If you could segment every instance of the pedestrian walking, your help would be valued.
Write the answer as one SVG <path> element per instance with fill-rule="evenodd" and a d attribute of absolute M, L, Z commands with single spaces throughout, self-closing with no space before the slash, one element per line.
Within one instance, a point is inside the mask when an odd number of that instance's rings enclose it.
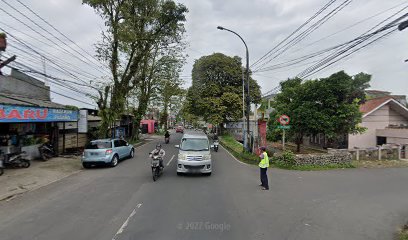
<path fill-rule="evenodd" d="M 259 168 L 260 166 L 260 178 L 261 182 L 262 190 L 269 190 L 269 187 L 267 173 L 267 169 L 269 166 L 269 158 L 265 147 L 261 147 L 260 150 L 261 150 Z"/>

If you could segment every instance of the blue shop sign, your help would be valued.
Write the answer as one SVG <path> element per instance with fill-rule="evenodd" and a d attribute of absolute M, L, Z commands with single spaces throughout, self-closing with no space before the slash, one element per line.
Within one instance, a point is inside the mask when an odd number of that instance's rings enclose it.
<path fill-rule="evenodd" d="M 8 105 L 4 105 L 0 104 L 0 122 L 71 122 L 78 121 L 78 111 L 63 109 L 46 108 L 34 107 L 22 106 Z"/>

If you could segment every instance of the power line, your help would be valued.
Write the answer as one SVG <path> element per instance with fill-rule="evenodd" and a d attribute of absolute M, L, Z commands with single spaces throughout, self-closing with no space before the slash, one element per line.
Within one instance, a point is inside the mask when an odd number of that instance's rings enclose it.
<path fill-rule="evenodd" d="M 3 23 L 5 22 L 0 21 L 0 25 L 4 25 L 8 28 L 12 29 L 12 30 L 21 34 L 28 37 L 40 42 L 49 47 L 53 48 L 54 46 L 30 35 L 19 30 L 10 26 L 10 25 Z M 80 67 L 74 65 L 64 60 L 58 58 L 52 54 L 48 53 L 48 54 L 53 61 L 63 65 L 72 67 L 74 69 L 79 69 Z M 77 72 L 74 70 L 70 69 L 70 71 L 75 72 L 83 76 L 87 75 L 86 77 L 89 78 L 93 79 L 94 78 L 99 78 L 99 77 L 82 69 L 81 68 L 82 73 Z M 19 49 L 9 43 L 9 47 L 13 47 Z M 25 52 L 28 54 L 30 54 L 28 52 L 24 51 Z M 22 51 L 21 49 L 18 50 Z"/>
<path fill-rule="evenodd" d="M 104 64 L 102 63 L 92 55 L 85 50 L 72 40 L 59 30 L 43 18 L 40 16 L 30 8 L 19 0 L 17 0 L 17 1 L 32 13 L 44 22 L 53 29 L 64 37 L 69 41 L 72 43 L 84 52 L 89 56 L 99 63 Z"/>
<path fill-rule="evenodd" d="M 255 71 L 261 68 L 275 59 L 304 39 L 313 32 L 319 28 L 330 19 L 343 9 L 348 5 L 350 4 L 352 0 L 346 0 L 341 3 L 341 4 L 331 11 L 324 16 L 301 33 L 284 45 L 275 51 L 275 53 L 271 53 L 268 60 L 265 59 L 263 63 L 255 69 Z"/>
<path fill-rule="evenodd" d="M 302 78 L 306 76 L 310 76 L 312 72 L 313 74 L 317 72 L 316 69 L 320 68 L 324 65 L 329 63 L 344 54 L 347 55 L 339 59 L 341 59 L 365 47 L 390 34 L 395 31 L 392 30 L 390 33 L 386 33 L 378 38 L 372 41 L 360 48 L 356 50 L 351 52 L 350 54 L 345 54 L 350 50 L 368 40 L 376 35 L 381 33 L 385 31 L 398 25 L 398 21 L 400 21 L 408 16 L 408 14 L 404 14 L 404 15 L 396 19 L 382 27 L 371 33 L 367 34 L 367 33 L 355 39 L 351 45 L 347 46 L 340 50 L 330 55 L 322 60 L 318 63 L 308 68 L 297 75 L 297 76 Z M 394 16 L 405 9 L 403 9 L 389 17 L 381 22 L 380 24 L 383 23 Z M 374 28 L 380 25 L 378 24 Z M 373 28 L 372 28 L 368 31 L 371 31 Z M 333 63 L 329 64 L 332 65 Z M 322 68 L 323 69 L 326 67 Z"/>
<path fill-rule="evenodd" d="M 72 97 L 70 96 L 68 96 L 64 94 L 53 91 L 52 90 L 45 87 L 40 86 L 32 83 L 28 81 L 22 79 L 14 78 L 20 81 L 22 81 L 38 88 L 39 88 L 49 91 L 53 93 L 69 99 L 86 104 L 92 106 L 96 107 L 95 106 L 95 105 L 89 103 Z M 12 68 L 7 65 L 6 67 Z"/>
<path fill-rule="evenodd" d="M 53 83 L 60 86 L 72 91 L 76 93 L 80 93 L 84 95 L 85 96 L 91 96 L 92 94 L 93 93 L 86 92 L 73 86 L 68 84 L 68 83 L 72 83 L 72 82 L 68 80 L 62 79 L 47 75 L 43 73 L 39 72 L 35 70 L 31 67 L 17 61 L 15 61 L 11 64 L 13 65 L 17 65 L 27 69 L 29 70 L 25 70 L 19 69 L 19 71 L 29 73 L 35 74 L 48 78 Z M 79 83 L 74 83 L 77 84 Z"/>
<path fill-rule="evenodd" d="M 27 48 L 39 55 L 46 59 L 52 64 L 59 68 L 63 71 L 80 81 L 86 83 L 84 84 L 89 84 L 83 80 L 79 78 L 75 75 L 65 69 L 52 61 L 47 57 L 43 55 L 27 44 L 17 38 L 12 34 L 11 34 L 0 27 L 0 30 L 4 31 L 6 34 L 14 38 L 15 39 Z"/>
<path fill-rule="evenodd" d="M 3 8 L 0 7 L 0 10 L 7 14 L 7 15 L 11 17 L 22 24 L 41 36 L 51 42 L 57 47 L 66 53 L 72 56 L 82 62 L 93 68 L 98 71 L 101 71 L 94 67 L 98 65 L 91 65 L 90 62 L 86 61 L 72 53 L 68 51 L 57 43 L 51 39 L 40 32 L 33 28 L 16 17 L 3 9 Z M 53 35 L 53 34 L 46 30 L 44 30 L 44 28 L 40 26 L 25 15 L 11 6 L 14 10 L 21 14 L 30 21 L 51 35 Z M 63 42 L 64 45 L 68 45 L 67 44 Z M 6 4 L 10 6 L 7 2 Z M 84 57 L 81 53 L 80 55 Z"/>
<path fill-rule="evenodd" d="M 332 51 L 349 45 L 358 41 L 363 40 L 367 37 L 367 33 L 374 29 L 391 18 L 393 17 L 407 8 L 408 8 L 408 5 L 403 8 L 389 17 L 379 23 L 362 34 L 358 37 L 352 40 L 332 47 L 324 49 L 314 53 L 310 54 L 284 62 L 278 64 L 272 65 L 268 67 L 260 69 L 254 72 L 262 72 L 271 71 L 276 69 L 285 68 L 289 66 L 296 65 L 310 59 L 312 59 L 316 57 L 321 55 L 328 54 Z M 402 5 L 403 4 L 398 5 L 381 12 L 367 18 L 359 22 L 372 18 L 373 16 L 377 16 L 380 14 L 390 10 Z M 305 63 L 307 64 L 319 62 L 320 60 L 317 61 L 313 61 L 309 63 Z M 342 31 L 346 29 L 341 30 Z M 325 37 L 326 38 L 329 36 Z M 319 41 L 322 39 L 318 40 Z M 318 41 L 314 42 L 315 43 Z"/>
<path fill-rule="evenodd" d="M 260 58 L 254 62 L 251 66 L 252 67 L 254 67 L 266 58 L 277 48 L 287 40 L 297 33 L 301 29 L 314 19 L 319 15 L 326 9 L 336 1 L 337 0 L 331 0 L 327 3 L 320 9 L 311 17 L 305 22 L 295 30 L 287 37 L 270 50 Z"/>

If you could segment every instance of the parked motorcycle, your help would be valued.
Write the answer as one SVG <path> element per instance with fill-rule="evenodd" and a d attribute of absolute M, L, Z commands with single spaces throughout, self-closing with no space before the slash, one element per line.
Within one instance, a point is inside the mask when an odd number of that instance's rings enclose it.
<path fill-rule="evenodd" d="M 40 155 L 43 161 L 46 161 L 50 159 L 51 158 L 56 156 L 53 145 L 49 143 L 43 143 L 39 148 Z"/>
<path fill-rule="evenodd" d="M 214 151 L 218 152 L 219 146 L 219 141 L 217 140 L 213 142 L 214 146 Z"/>
<path fill-rule="evenodd" d="M 153 181 L 156 181 L 158 178 L 163 172 L 163 167 L 160 166 L 160 161 L 162 160 L 161 156 L 157 155 L 156 156 L 152 156 L 151 167 L 152 169 Z"/>
<path fill-rule="evenodd" d="M 3 155 L 3 164 L 5 168 L 27 168 L 31 166 L 30 160 L 24 158 L 25 156 L 25 152 L 22 152 L 18 153 L 11 154 L 5 155 Z"/>

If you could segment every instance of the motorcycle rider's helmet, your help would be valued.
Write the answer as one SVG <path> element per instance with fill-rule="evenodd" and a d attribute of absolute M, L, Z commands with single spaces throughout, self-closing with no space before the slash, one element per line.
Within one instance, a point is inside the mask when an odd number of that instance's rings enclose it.
<path fill-rule="evenodd" d="M 162 146 L 160 145 L 162 144 L 157 144 L 156 147 L 157 150 L 160 150 Z"/>

